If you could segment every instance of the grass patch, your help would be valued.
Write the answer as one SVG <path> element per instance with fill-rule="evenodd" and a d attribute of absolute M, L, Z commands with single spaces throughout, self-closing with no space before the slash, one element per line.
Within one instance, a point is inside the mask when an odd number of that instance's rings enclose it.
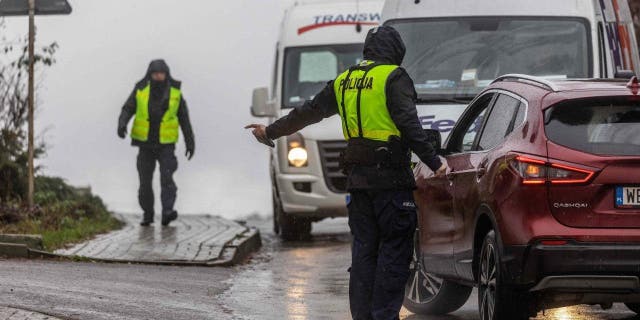
<path fill-rule="evenodd" d="M 66 184 L 61 178 L 38 177 L 36 181 L 36 192 L 35 197 L 38 208 L 29 210 L 16 203 L 6 203 L 0 204 L 0 233 L 33 234 L 42 234 L 45 249 L 51 251 L 62 248 L 68 245 L 84 241 L 97 235 L 121 228 L 123 224 L 113 217 L 100 198 L 92 194 L 89 190 L 77 189 Z"/>

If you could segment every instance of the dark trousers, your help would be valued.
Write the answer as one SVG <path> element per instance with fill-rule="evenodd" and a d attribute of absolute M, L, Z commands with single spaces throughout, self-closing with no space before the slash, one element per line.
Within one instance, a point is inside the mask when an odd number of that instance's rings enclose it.
<path fill-rule="evenodd" d="M 175 149 L 174 144 L 154 147 L 139 147 L 139 153 L 137 159 L 137 166 L 140 184 L 138 197 L 140 205 L 144 212 L 144 219 L 147 221 L 153 221 L 155 213 L 154 210 L 154 195 L 152 183 L 153 179 L 153 175 L 156 167 L 156 163 L 159 163 L 160 169 L 161 191 L 161 199 L 163 211 L 163 215 L 173 212 L 177 191 L 177 187 L 174 181 L 173 176 L 178 166 L 177 159 L 174 153 Z"/>
<path fill-rule="evenodd" d="M 413 236 L 416 228 L 417 216 L 413 193 L 409 191 L 356 191 L 351 193 L 351 201 L 348 206 L 349 210 L 349 225 L 353 234 L 352 255 L 352 262 L 349 291 L 351 311 L 353 319 L 395 320 L 399 318 L 399 313 L 403 303 L 405 286 L 409 277 L 409 268 L 413 253 Z"/>

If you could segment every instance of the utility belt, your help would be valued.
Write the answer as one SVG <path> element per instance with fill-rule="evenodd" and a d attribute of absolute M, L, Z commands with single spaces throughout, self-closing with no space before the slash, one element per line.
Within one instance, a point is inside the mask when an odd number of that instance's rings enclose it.
<path fill-rule="evenodd" d="M 351 138 L 348 142 L 347 149 L 341 154 L 340 161 L 341 168 L 347 170 L 355 166 L 376 166 L 384 168 L 401 168 L 410 166 L 411 162 L 411 156 L 408 149 L 403 144 L 399 136 L 391 136 L 388 142 L 383 142 L 362 138 Z"/>

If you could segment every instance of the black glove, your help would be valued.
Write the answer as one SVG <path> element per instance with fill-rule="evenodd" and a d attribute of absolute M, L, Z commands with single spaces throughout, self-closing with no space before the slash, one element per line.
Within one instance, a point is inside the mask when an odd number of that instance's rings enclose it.
<path fill-rule="evenodd" d="M 126 126 L 119 126 L 118 129 L 118 136 L 123 139 L 125 139 L 127 133 L 127 129 Z"/>
<path fill-rule="evenodd" d="M 193 142 L 187 142 L 187 146 L 185 156 L 186 156 L 188 160 L 191 160 L 193 158 L 195 151 L 195 143 Z"/>

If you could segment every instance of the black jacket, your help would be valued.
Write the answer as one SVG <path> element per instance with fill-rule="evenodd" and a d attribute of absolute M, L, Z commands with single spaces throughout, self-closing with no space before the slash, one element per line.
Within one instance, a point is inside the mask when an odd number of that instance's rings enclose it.
<path fill-rule="evenodd" d="M 148 141 L 143 142 L 132 139 L 132 145 L 144 147 L 155 147 L 160 146 L 159 137 L 159 130 L 161 121 L 169 106 L 169 101 L 170 87 L 181 89 L 181 82 L 176 80 L 171 77 L 169 68 L 164 60 L 155 60 L 150 63 L 146 76 L 140 81 L 136 85 L 123 107 L 120 115 L 118 124 L 119 128 L 125 128 L 131 119 L 136 113 L 137 106 L 136 97 L 137 91 L 143 89 L 151 83 L 151 93 L 149 103 L 150 128 Z M 195 141 L 188 110 L 187 104 L 183 96 L 178 111 L 179 122 L 183 133 L 187 149 L 195 149 Z M 156 83 L 151 80 L 151 74 L 154 72 L 163 72 L 167 73 L 167 80 L 163 83 Z"/>
<path fill-rule="evenodd" d="M 398 68 L 389 77 L 386 85 L 387 107 L 394 122 L 401 133 L 404 144 L 414 152 L 427 165 L 434 171 L 440 168 L 442 164 L 431 144 L 427 142 L 427 137 L 419 120 L 415 103 L 417 98 L 413 81 L 403 68 Z M 307 126 L 318 122 L 325 118 L 338 114 L 338 105 L 332 80 L 312 101 L 308 101 L 302 106 L 293 110 L 286 116 L 276 121 L 267 128 L 267 134 L 269 138 L 274 139 L 292 134 Z M 415 188 L 415 182 L 410 168 L 381 170 L 377 168 L 363 167 L 357 167 L 352 169 L 349 176 L 349 190 L 377 188 L 378 189 Z M 364 51 L 364 58 L 378 63 L 400 65 L 404 58 L 406 50 L 399 33 L 391 27 L 380 27 L 370 31 L 365 42 Z"/>

